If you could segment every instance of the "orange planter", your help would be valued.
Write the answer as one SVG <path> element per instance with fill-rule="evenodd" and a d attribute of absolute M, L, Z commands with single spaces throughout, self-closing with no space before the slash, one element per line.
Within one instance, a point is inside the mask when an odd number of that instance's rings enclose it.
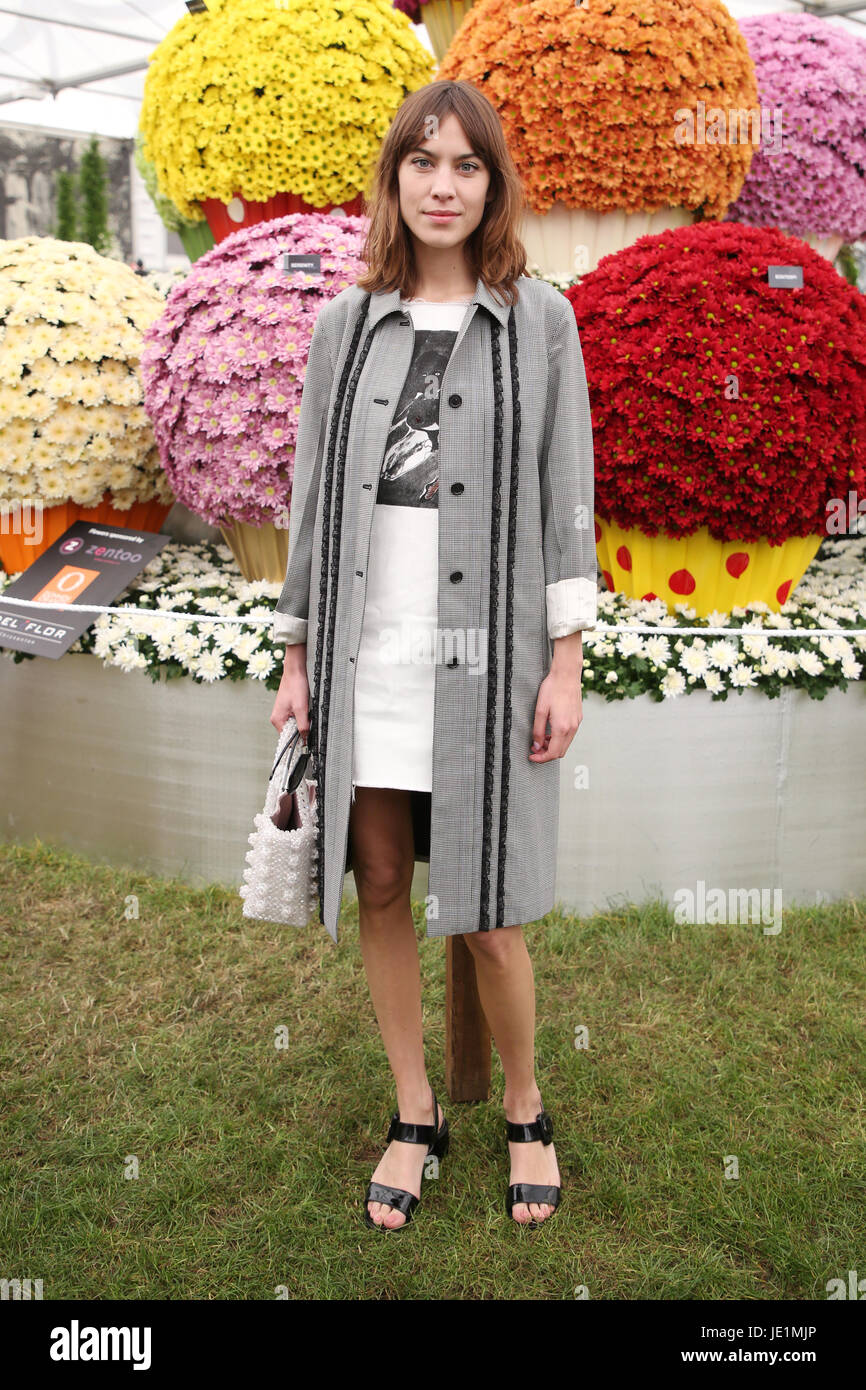
<path fill-rule="evenodd" d="M 294 213 L 329 213 L 336 205 L 330 204 L 316 208 L 309 204 L 299 196 L 291 193 L 280 193 L 263 202 L 257 202 L 246 199 L 237 191 L 229 205 L 218 199 L 204 199 L 200 203 L 216 243 L 220 242 L 237 230 Z M 361 215 L 363 211 L 363 197 L 359 194 L 353 199 L 339 205 L 348 215 Z"/>
<path fill-rule="evenodd" d="M 59 537 L 78 520 L 105 524 L 118 528 L 159 532 L 166 517 L 174 504 L 154 500 L 135 503 L 127 510 L 118 510 L 112 505 L 110 493 L 106 493 L 96 507 L 84 508 L 75 503 L 69 502 L 44 507 L 34 518 L 27 509 L 21 519 L 23 524 L 18 530 L 36 531 L 33 540 L 22 534 L 6 534 L 0 527 L 0 562 L 7 573 L 12 574 L 26 570 Z M 3 518 L 4 527 L 14 526 L 14 511 Z"/>

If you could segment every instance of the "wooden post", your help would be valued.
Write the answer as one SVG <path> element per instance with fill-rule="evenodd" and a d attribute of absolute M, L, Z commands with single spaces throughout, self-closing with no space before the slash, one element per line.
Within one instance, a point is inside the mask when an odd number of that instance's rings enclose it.
<path fill-rule="evenodd" d="M 451 1102 L 485 1100 L 489 1098 L 491 1067 L 491 1034 L 478 996 L 474 957 L 460 934 L 446 937 L 446 1086 Z"/>

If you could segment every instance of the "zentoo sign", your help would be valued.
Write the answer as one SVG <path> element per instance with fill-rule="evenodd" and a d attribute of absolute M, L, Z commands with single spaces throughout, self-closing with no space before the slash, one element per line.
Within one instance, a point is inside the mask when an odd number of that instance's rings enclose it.
<path fill-rule="evenodd" d="M 55 659 L 61 656 L 96 619 L 94 613 L 75 613 L 75 603 L 109 606 L 170 540 L 167 535 L 116 528 L 78 520 L 15 581 L 0 595 L 0 645 Z M 55 609 L 35 610 L 5 601 L 12 597 L 56 605 Z"/>

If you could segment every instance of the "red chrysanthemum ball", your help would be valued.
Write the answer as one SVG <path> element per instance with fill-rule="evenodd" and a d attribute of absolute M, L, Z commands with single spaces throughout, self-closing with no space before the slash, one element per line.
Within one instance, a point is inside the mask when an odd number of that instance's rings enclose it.
<path fill-rule="evenodd" d="M 772 542 L 825 531 L 828 500 L 863 494 L 866 476 L 866 299 L 805 243 L 776 230 L 736 224 L 707 222 L 641 238 L 629 247 L 603 258 L 596 269 L 565 293 L 576 313 L 592 406 L 597 516 L 648 535 L 685 536 L 705 526 L 716 539 Z M 802 266 L 803 288 L 779 288 L 769 284 L 769 266 Z"/>

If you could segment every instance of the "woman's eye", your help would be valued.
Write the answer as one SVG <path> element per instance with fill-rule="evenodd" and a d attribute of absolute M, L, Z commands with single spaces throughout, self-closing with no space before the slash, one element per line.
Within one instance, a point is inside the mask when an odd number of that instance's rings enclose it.
<path fill-rule="evenodd" d="M 477 171 L 479 166 L 468 162 L 463 162 L 459 167 L 462 169 L 467 169 L 473 172 Z M 411 162 L 417 166 L 421 163 L 425 163 L 429 165 L 432 162 L 424 157 L 414 157 Z"/>

